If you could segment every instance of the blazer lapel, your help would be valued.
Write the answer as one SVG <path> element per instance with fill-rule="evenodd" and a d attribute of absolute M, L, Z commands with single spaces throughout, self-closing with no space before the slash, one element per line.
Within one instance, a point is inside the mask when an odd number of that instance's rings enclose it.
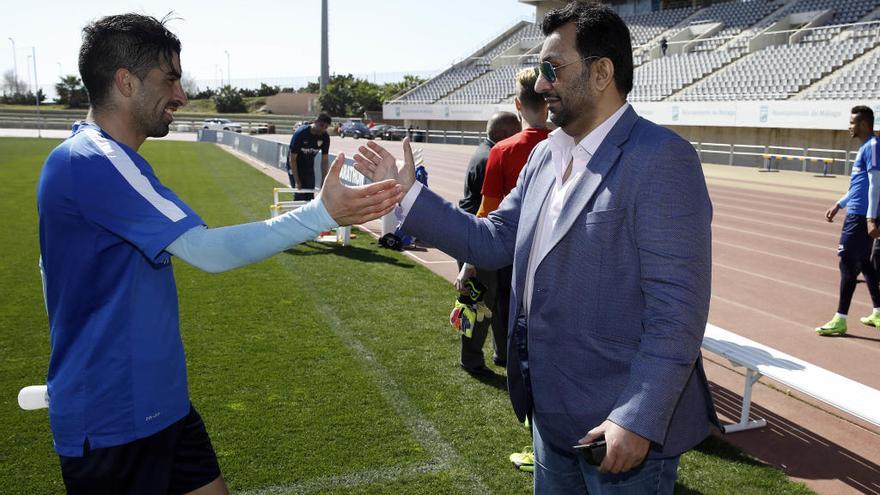
<path fill-rule="evenodd" d="M 521 214 L 518 225 L 518 234 L 515 248 L 514 267 L 514 290 L 516 294 L 522 294 L 526 271 L 538 220 L 541 210 L 555 180 L 555 176 L 551 162 L 552 155 L 548 146 L 533 180 L 529 185 L 522 203 Z"/>
<path fill-rule="evenodd" d="M 550 250 L 564 237 L 593 197 L 604 179 L 617 163 L 621 153 L 620 147 L 628 138 L 633 126 L 639 117 L 630 106 L 611 130 L 590 160 L 585 171 L 578 179 L 570 196 L 563 208 L 556 226 L 551 237 Z"/>

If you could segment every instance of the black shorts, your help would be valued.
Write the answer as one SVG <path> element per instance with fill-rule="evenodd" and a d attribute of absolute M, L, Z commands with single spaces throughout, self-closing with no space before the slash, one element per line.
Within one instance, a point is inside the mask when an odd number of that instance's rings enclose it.
<path fill-rule="evenodd" d="M 62 474 L 68 494 L 88 494 L 92 495 L 113 494 L 181 494 L 192 491 L 210 483 L 220 476 L 219 464 L 203 422 L 197 411 L 191 406 L 189 414 L 167 428 L 153 435 L 123 445 L 92 450 L 86 445 L 83 457 L 72 457 L 60 456 Z"/>

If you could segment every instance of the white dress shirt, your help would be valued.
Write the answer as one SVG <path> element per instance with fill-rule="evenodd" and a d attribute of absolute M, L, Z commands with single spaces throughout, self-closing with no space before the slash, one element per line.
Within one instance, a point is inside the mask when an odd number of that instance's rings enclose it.
<path fill-rule="evenodd" d="M 532 296 L 535 271 L 551 247 L 550 242 L 557 222 L 574 186 L 583 174 L 590 160 L 613 127 L 630 105 L 625 102 L 616 112 L 582 139 L 579 143 L 575 143 L 574 139 L 559 128 L 550 133 L 548 139 L 551 152 L 551 161 L 556 177 L 546 201 L 542 206 L 538 221 L 527 268 L 524 293 L 524 309 L 528 312 Z M 421 191 L 422 185 L 416 181 L 401 201 L 398 216 L 404 219 Z M 564 179 L 569 163 L 571 163 L 571 171 L 566 181 Z"/>
<path fill-rule="evenodd" d="M 533 291 L 534 275 L 540 263 L 552 247 L 551 242 L 556 225 L 564 206 L 576 184 L 583 174 L 590 160 L 611 130 L 629 106 L 628 102 L 623 104 L 615 113 L 583 138 L 579 143 L 575 143 L 574 139 L 559 128 L 550 133 L 547 140 L 551 151 L 551 161 L 556 178 L 539 215 L 528 263 L 524 289 L 524 309 L 528 315 Z M 565 180 L 566 169 L 571 165 L 571 171 Z"/>

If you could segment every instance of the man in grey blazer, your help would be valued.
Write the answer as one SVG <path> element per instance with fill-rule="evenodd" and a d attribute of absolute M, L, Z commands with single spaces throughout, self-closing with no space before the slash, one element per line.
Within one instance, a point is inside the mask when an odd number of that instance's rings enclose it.
<path fill-rule="evenodd" d="M 699 353 L 709 308 L 711 271 L 711 207 L 699 159 L 690 144 L 672 132 L 639 117 L 626 101 L 633 79 L 632 49 L 628 28 L 614 11 L 604 5 L 575 3 L 548 13 L 543 20 L 544 41 L 536 89 L 548 101 L 551 120 L 559 127 L 534 150 L 515 187 L 496 211 L 483 220 L 466 214 L 415 183 L 409 142 L 404 143 L 404 167 L 398 172 L 393 155 L 372 142 L 355 157 L 359 171 L 374 179 L 397 177 L 407 193 L 400 205 L 405 229 L 455 257 L 488 268 L 514 264 L 508 336 L 508 389 L 518 418 L 532 417 L 535 456 L 535 493 L 672 493 L 680 454 L 704 440 L 717 420 Z M 608 453 L 598 468 L 588 464 L 573 445 L 589 443 L 604 435 Z"/>

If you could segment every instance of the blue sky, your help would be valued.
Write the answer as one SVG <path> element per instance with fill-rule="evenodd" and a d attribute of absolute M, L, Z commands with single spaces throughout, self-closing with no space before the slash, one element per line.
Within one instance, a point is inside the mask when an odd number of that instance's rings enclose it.
<path fill-rule="evenodd" d="M 47 88 L 57 82 L 60 74 L 75 74 L 82 27 L 91 20 L 109 14 L 131 11 L 160 17 L 172 10 L 181 18 L 168 25 L 183 41 L 182 60 L 184 71 L 204 85 L 215 85 L 219 77 L 227 78 L 227 59 L 225 51 L 229 52 L 229 70 L 235 85 L 249 85 L 261 80 L 277 84 L 286 80 L 298 83 L 317 76 L 320 70 L 320 0 L 254 1 L 227 1 L 161 0 L 139 1 L 117 0 L 55 1 L 15 2 L 15 8 L 4 8 L 0 23 L 0 73 L 13 68 L 11 37 L 15 40 L 19 79 L 29 81 L 26 69 L 32 46 L 36 46 L 37 74 L 41 87 Z M 437 71 L 462 58 L 519 20 L 534 16 L 534 8 L 514 0 L 329 0 L 330 48 L 330 73 L 353 73 L 377 80 L 398 79 L 403 72 Z"/>

